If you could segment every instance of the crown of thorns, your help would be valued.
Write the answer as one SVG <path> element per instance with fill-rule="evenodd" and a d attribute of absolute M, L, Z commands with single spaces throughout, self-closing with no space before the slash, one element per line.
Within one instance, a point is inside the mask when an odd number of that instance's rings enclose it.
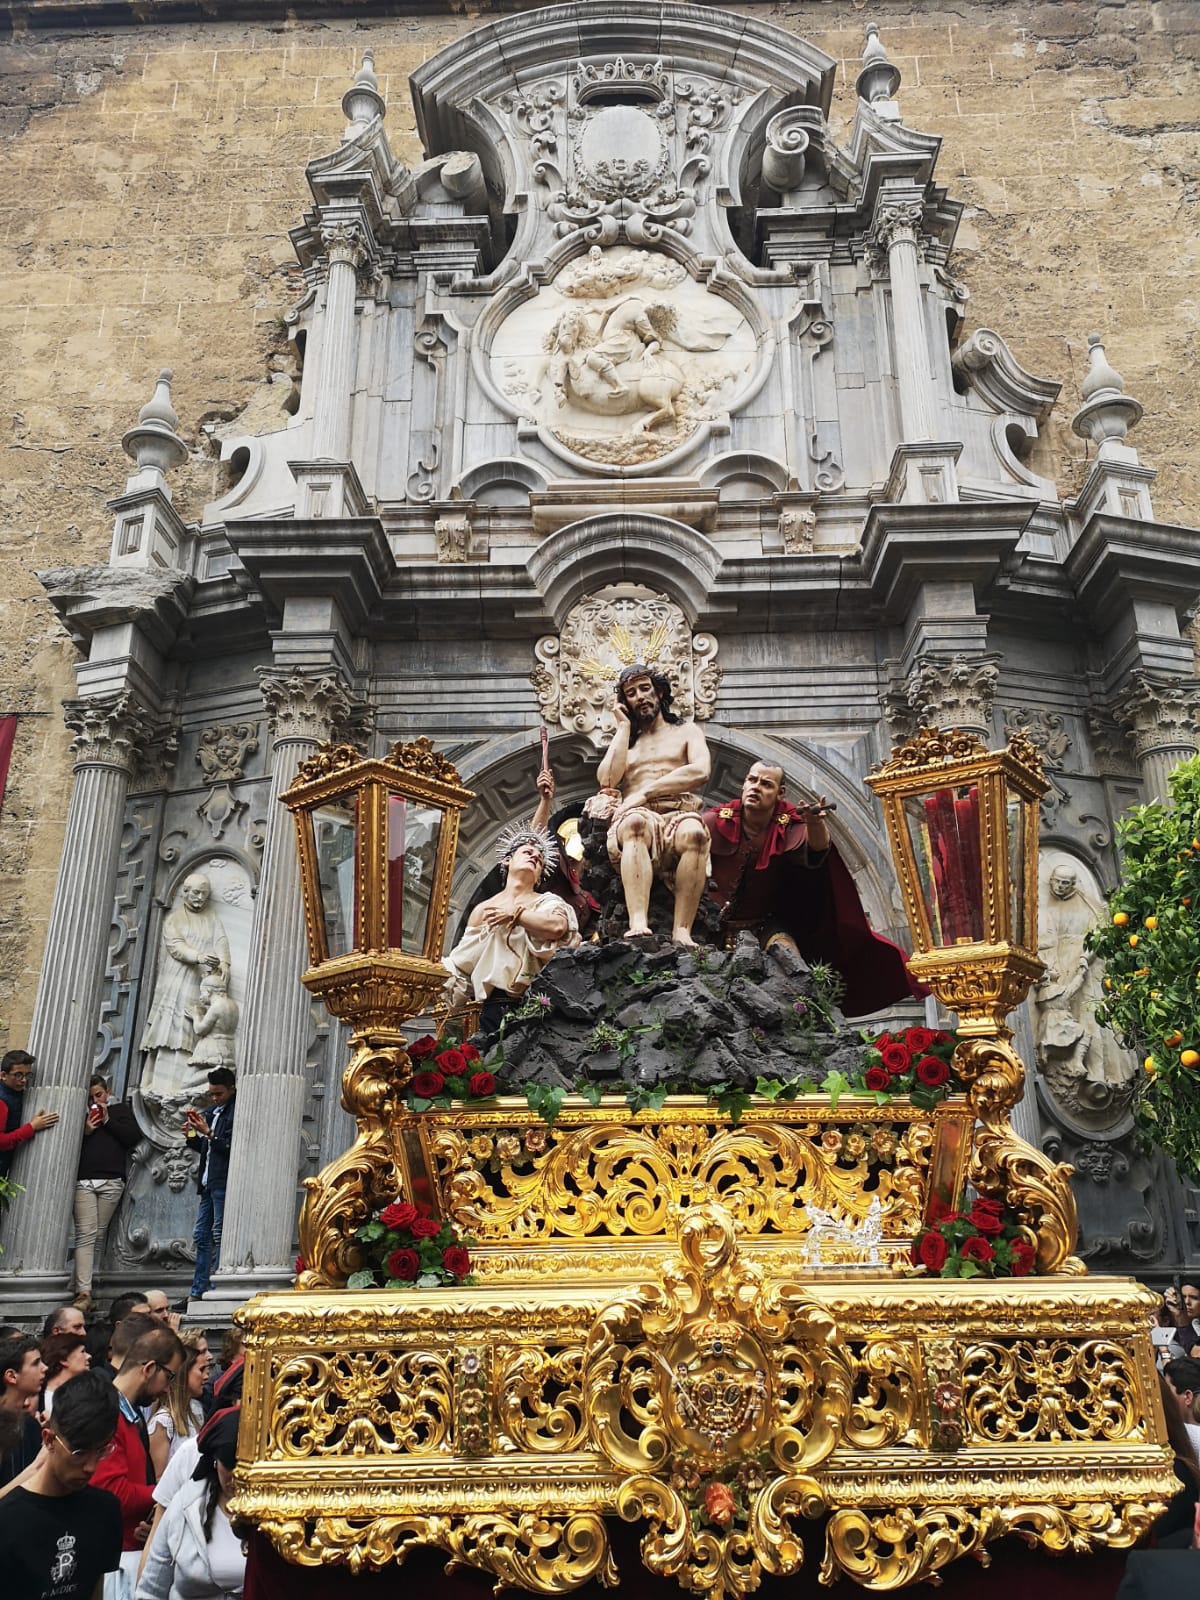
<path fill-rule="evenodd" d="M 552 872 L 558 865 L 559 853 L 557 842 L 552 835 L 521 824 L 510 824 L 500 832 L 497 842 L 497 858 L 503 866 L 522 846 L 532 846 L 542 859 L 544 876 Z"/>

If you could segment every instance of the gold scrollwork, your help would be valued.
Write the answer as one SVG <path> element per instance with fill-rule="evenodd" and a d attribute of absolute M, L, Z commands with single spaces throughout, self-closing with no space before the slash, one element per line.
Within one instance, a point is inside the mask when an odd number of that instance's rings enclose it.
<path fill-rule="evenodd" d="M 422 736 L 411 742 L 394 744 L 385 758 L 388 765 L 393 765 L 417 776 L 456 786 L 461 786 L 461 779 L 457 769 L 451 761 L 437 752 L 428 737 Z"/>
<path fill-rule="evenodd" d="M 903 1506 L 877 1513 L 857 1508 L 836 1509 L 826 1526 L 826 1549 L 819 1575 L 821 1584 L 831 1584 L 841 1573 L 872 1589 L 890 1590 L 905 1587 L 931 1577 L 955 1559 L 981 1550 L 986 1541 L 1003 1532 L 999 1512 L 990 1508 L 942 1507 L 920 1510 Z"/>
<path fill-rule="evenodd" d="M 500 1347 L 495 1352 L 497 1408 L 503 1430 L 517 1449 L 537 1453 L 554 1453 L 578 1450 L 587 1446 L 588 1432 L 582 1389 L 583 1347 L 578 1345 L 560 1350 Z"/>
<path fill-rule="evenodd" d="M 839 1133 L 833 1123 L 809 1121 L 793 1126 L 759 1123 L 731 1128 L 699 1122 L 665 1121 L 646 1125 L 604 1124 L 550 1129 L 545 1153 L 529 1156 L 517 1136 L 494 1138 L 488 1150 L 510 1152 L 486 1166 L 473 1154 L 473 1126 L 439 1126 L 428 1139 L 446 1210 L 481 1243 L 554 1237 L 657 1237 L 669 1232 L 673 1207 L 719 1202 L 751 1238 L 771 1233 L 799 1238 L 812 1226 L 807 1207 L 816 1206 L 851 1221 L 861 1221 L 878 1198 L 887 1239 L 909 1239 L 919 1226 L 933 1143 L 932 1126 L 921 1120 L 871 1130 L 888 1141 L 887 1163 L 872 1164 L 871 1134 Z M 846 1165 L 821 1140 L 836 1136 L 843 1151 L 848 1139 L 857 1142 L 857 1155 Z"/>
<path fill-rule="evenodd" d="M 854 1378 L 853 1402 L 844 1428 L 847 1442 L 859 1449 L 876 1449 L 911 1440 L 919 1415 L 920 1361 L 917 1342 L 883 1337 L 852 1350 Z"/>
<path fill-rule="evenodd" d="M 972 1438 L 992 1443 L 1043 1440 L 1055 1442 L 1144 1438 L 1136 1376 L 1126 1352 L 1113 1342 L 1099 1339 L 1079 1343 L 1064 1338 L 1017 1341 L 1011 1344 L 977 1343 L 966 1348 L 962 1362 L 963 1412 Z"/>
<path fill-rule="evenodd" d="M 604 1519 L 591 1511 L 563 1517 L 526 1514 L 514 1518 L 497 1513 L 459 1517 L 437 1516 L 383 1516 L 365 1520 L 320 1516 L 309 1522 L 299 1519 L 268 1519 L 259 1525 L 283 1558 L 294 1565 L 317 1566 L 337 1560 L 353 1573 L 403 1562 L 412 1547 L 433 1545 L 446 1551 L 455 1562 L 490 1571 L 505 1585 L 545 1594 L 565 1594 L 593 1579 L 605 1587 L 615 1587 L 619 1578 L 610 1553 Z"/>
<path fill-rule="evenodd" d="M 444 1447 L 450 1436 L 452 1379 L 447 1358 L 431 1352 L 393 1353 L 384 1349 L 333 1354 L 306 1354 L 287 1361 L 279 1371 L 268 1445 L 268 1457 L 298 1460 L 317 1457 L 413 1455 L 428 1454 Z"/>
<path fill-rule="evenodd" d="M 1078 1212 L 1069 1180 L 1074 1168 L 1052 1161 L 1017 1135 L 1007 1117 L 1024 1084 L 1024 1064 L 1004 1037 L 962 1039 L 955 1053 L 955 1067 L 969 1088 L 969 1098 L 980 1120 L 971 1155 L 970 1177 L 978 1192 L 1002 1198 L 1017 1213 L 1036 1250 L 1036 1266 L 1039 1273 L 1083 1274 L 1085 1267 L 1073 1253 L 1078 1237 Z"/>

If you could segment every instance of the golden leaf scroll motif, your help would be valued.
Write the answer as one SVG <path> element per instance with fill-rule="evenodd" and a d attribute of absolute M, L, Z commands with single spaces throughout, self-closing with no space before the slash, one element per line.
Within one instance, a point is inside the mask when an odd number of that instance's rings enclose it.
<path fill-rule="evenodd" d="M 1146 1438 L 1136 1374 L 1127 1351 L 1103 1338 L 1080 1343 L 1051 1338 L 1003 1344 L 985 1342 L 967 1347 L 963 1359 L 964 1412 L 971 1439 L 991 1443 L 1049 1441 L 1053 1443 Z"/>
<path fill-rule="evenodd" d="M 765 1283 L 761 1272 L 739 1255 L 733 1215 L 711 1202 L 688 1211 L 679 1236 L 681 1263 L 669 1263 L 658 1282 L 642 1286 L 600 1311 L 589 1332 L 583 1362 L 584 1403 L 594 1447 L 627 1475 L 617 1495 L 618 1511 L 629 1520 L 644 1519 L 651 1525 L 642 1543 L 642 1559 L 652 1573 L 676 1577 L 684 1588 L 716 1597 L 757 1588 L 762 1571 L 788 1576 L 801 1566 L 804 1551 L 790 1519 L 820 1514 L 825 1504 L 811 1471 L 837 1447 L 855 1412 L 857 1367 L 841 1343 L 832 1317 L 797 1284 Z M 861 1409 L 855 1425 L 868 1425 Z"/>
<path fill-rule="evenodd" d="M 517 1134 L 480 1134 L 470 1128 L 439 1128 L 431 1135 L 431 1152 L 446 1211 L 481 1244 L 559 1237 L 578 1239 L 594 1236 L 655 1238 L 670 1232 L 673 1207 L 719 1203 L 750 1238 L 775 1233 L 798 1238 L 812 1227 L 808 1207 L 813 1205 L 851 1222 L 862 1222 L 876 1198 L 880 1203 L 885 1239 L 910 1239 L 919 1226 L 933 1143 L 933 1128 L 924 1121 L 843 1129 L 813 1122 L 791 1127 L 762 1122 L 717 1131 L 702 1122 L 667 1121 L 644 1124 L 597 1124 L 549 1129 L 543 1150 L 532 1155 Z"/>
<path fill-rule="evenodd" d="M 338 1456 L 367 1457 L 429 1454 L 447 1446 L 451 1431 L 453 1385 L 449 1359 L 440 1354 L 377 1349 L 335 1353 L 313 1353 L 291 1358 L 278 1371 L 267 1458 L 297 1460 Z"/>

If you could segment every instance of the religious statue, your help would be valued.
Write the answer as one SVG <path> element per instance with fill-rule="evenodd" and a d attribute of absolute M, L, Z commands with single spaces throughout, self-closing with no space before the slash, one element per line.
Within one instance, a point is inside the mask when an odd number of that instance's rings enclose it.
<path fill-rule="evenodd" d="M 217 1066 L 236 1068 L 235 1037 L 239 1019 L 239 1007 L 228 993 L 229 973 L 218 965 L 206 970 L 200 984 L 200 997 L 193 1011 L 192 1018 L 195 1043 L 191 1060 L 193 1071 L 206 1073 Z"/>
<path fill-rule="evenodd" d="M 557 951 L 580 943 L 575 910 L 558 895 L 539 887 L 557 865 L 557 846 L 546 832 L 517 824 L 502 831 L 497 850 L 506 879 L 502 891 L 479 903 L 471 912 L 464 936 L 442 960 L 450 975 L 444 988 L 451 1016 L 481 1001 L 480 1026 L 484 1032 L 496 1031 L 510 1005 L 525 992 Z"/>
<path fill-rule="evenodd" d="M 608 823 L 607 848 L 610 861 L 620 874 L 628 916 L 627 939 L 651 937 L 648 913 L 653 877 L 659 877 L 674 893 L 673 943 L 692 946 L 692 926 L 707 879 L 709 857 L 708 836 L 694 789 L 706 783 L 712 766 L 704 735 L 694 721 L 683 721 L 671 711 L 671 680 L 639 662 L 623 669 L 616 685 L 616 730 L 596 773 L 601 791 L 586 803 L 585 815 Z"/>
<path fill-rule="evenodd" d="M 1117 1101 L 1125 1102 L 1134 1072 L 1133 1063 L 1114 1036 L 1095 1022 L 1095 1010 L 1102 1000 L 1103 961 L 1085 947 L 1085 938 L 1090 928 L 1104 916 L 1105 908 L 1099 893 L 1080 886 L 1080 864 L 1066 858 L 1043 860 L 1042 894 L 1039 903 L 1039 955 L 1048 969 L 1033 991 L 1037 1057 L 1050 1089 L 1069 1113 L 1088 1115 Z"/>
<path fill-rule="evenodd" d="M 846 1016 L 866 1015 L 912 997 L 914 991 L 901 949 L 871 929 L 853 880 L 830 837 L 826 819 L 828 803 L 823 795 L 814 804 L 797 805 L 784 799 L 784 773 L 780 767 L 756 761 L 743 782 L 740 799 L 707 810 L 703 817 L 711 840 L 713 896 L 721 908 L 722 930 L 728 942 L 745 930 L 754 934 L 765 948 L 779 942 L 791 945 L 809 964 L 824 963 L 841 973 L 845 986 L 841 1004 Z"/>
<path fill-rule="evenodd" d="M 149 1100 L 189 1102 L 196 1093 L 204 1091 L 209 1064 L 195 1064 L 197 1010 L 207 1020 L 217 992 L 211 985 L 207 997 L 201 992 L 205 977 L 218 977 L 226 987 L 230 976 L 230 948 L 220 916 L 211 904 L 211 883 L 203 873 L 191 873 L 184 881 L 176 901 L 163 923 L 155 988 L 140 1044 L 147 1057 L 141 1084 L 142 1095 Z"/>

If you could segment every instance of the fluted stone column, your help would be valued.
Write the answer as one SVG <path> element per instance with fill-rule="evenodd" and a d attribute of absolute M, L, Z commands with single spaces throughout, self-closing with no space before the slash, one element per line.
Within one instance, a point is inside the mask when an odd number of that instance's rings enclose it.
<path fill-rule="evenodd" d="M 1197 752 L 1197 735 L 1200 731 L 1200 684 L 1186 680 L 1157 680 L 1144 673 L 1134 674 L 1131 690 L 1114 709 L 1117 721 L 1132 735 L 1137 763 L 1147 800 L 1166 802 L 1170 799 L 1167 780 L 1173 768 Z"/>
<path fill-rule="evenodd" d="M 74 783 L 69 804 L 61 866 L 55 890 L 28 1047 L 37 1059 L 36 1078 L 25 1099 L 27 1113 L 42 1108 L 60 1113 L 60 1123 L 17 1149 L 12 1176 L 24 1189 L 8 1215 L 0 1261 L 0 1301 L 13 1316 L 61 1303 L 68 1288 L 66 1253 L 71 1224 L 75 1174 L 78 1166 L 108 948 L 126 800 L 132 774 L 154 731 L 150 715 L 131 695 L 66 702 L 66 723 L 73 732 Z"/>
<path fill-rule="evenodd" d="M 311 998 L 298 979 L 309 963 L 293 820 L 279 798 L 295 778 L 299 765 L 346 720 L 352 708 L 343 683 L 336 674 L 295 671 L 262 673 L 261 688 L 273 725 L 270 795 L 262 870 L 252 929 L 245 1004 L 239 1036 L 237 1105 L 220 1259 L 211 1300 L 238 1302 L 259 1289 L 281 1286 L 292 1278 L 300 1133 L 306 1095 Z"/>
<path fill-rule="evenodd" d="M 355 319 L 358 268 L 365 256 L 362 231 L 352 224 L 340 223 L 322 228 L 321 239 L 328 255 L 328 279 L 321 353 L 322 368 L 314 407 L 312 459 L 344 462 L 349 459 L 351 427 L 351 403 L 357 367 L 357 341 Z"/>
<path fill-rule="evenodd" d="M 875 215 L 871 236 L 873 244 L 886 251 L 891 291 L 893 327 L 903 443 L 919 443 L 935 439 L 934 390 L 925 331 L 920 280 L 920 230 L 923 208 L 919 197 L 896 199 L 882 198 Z"/>

